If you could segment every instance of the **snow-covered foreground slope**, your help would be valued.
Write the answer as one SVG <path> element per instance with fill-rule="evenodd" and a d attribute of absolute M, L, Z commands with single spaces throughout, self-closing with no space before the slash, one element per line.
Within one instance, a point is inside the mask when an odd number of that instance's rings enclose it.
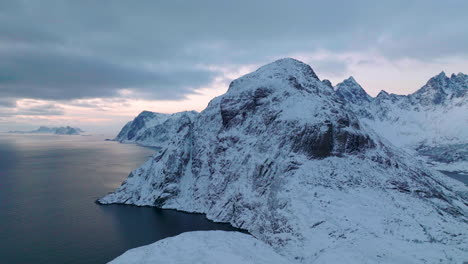
<path fill-rule="evenodd" d="M 227 93 L 212 100 L 206 109 L 196 116 L 184 129 L 167 135 L 170 139 L 163 142 L 159 151 L 140 168 L 132 172 L 119 189 L 98 200 L 102 204 L 117 203 L 156 206 L 206 214 L 209 219 L 230 223 L 234 226 L 246 229 L 257 238 L 268 244 L 291 262 L 308 263 L 439 263 L 460 263 L 468 259 L 467 187 L 425 166 L 410 155 L 391 146 L 370 129 L 362 125 L 356 116 L 330 86 L 320 81 L 309 66 L 293 59 L 283 59 L 267 65 L 232 82 Z"/>
<path fill-rule="evenodd" d="M 430 79 L 421 89 L 407 96 L 390 94 L 383 91 L 375 98 L 370 97 L 364 90 L 352 77 L 337 85 L 336 90 L 337 94 L 347 102 L 360 119 L 362 123 L 375 131 L 396 146 L 405 148 L 410 151 L 421 154 L 435 168 L 444 170 L 463 171 L 468 175 L 468 156 L 461 154 L 468 152 L 468 100 L 467 96 L 468 86 L 468 76 L 461 73 L 447 77 L 444 72 Z"/>
<path fill-rule="evenodd" d="M 290 262 L 275 252 L 271 247 L 249 235 L 237 232 L 215 231 L 199 231 L 197 232 L 187 232 L 180 235 L 162 240 L 149 245 L 129 250 L 119 257 L 109 263 L 114 264 L 154 264 L 158 263 L 171 264 L 192 264 L 196 263 L 211 264 L 285 264 Z"/>
<path fill-rule="evenodd" d="M 193 119 L 198 113 L 194 111 L 181 112 L 173 114 L 165 114 L 146 111 L 142 111 L 134 120 L 127 123 L 122 129 L 114 140 L 123 143 L 135 143 L 147 146 L 154 146 L 156 147 L 165 143 L 170 137 L 170 135 L 175 134 L 186 126 L 190 125 Z"/>

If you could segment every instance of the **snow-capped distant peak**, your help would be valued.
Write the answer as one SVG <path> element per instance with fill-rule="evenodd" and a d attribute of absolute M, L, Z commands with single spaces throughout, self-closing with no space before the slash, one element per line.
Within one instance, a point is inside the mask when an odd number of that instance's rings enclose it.
<path fill-rule="evenodd" d="M 453 162 L 447 158 L 446 152 L 439 150 L 445 148 L 450 154 L 462 144 L 468 142 L 468 132 L 466 122 L 466 115 L 468 108 L 466 93 L 468 89 L 468 76 L 462 73 L 451 74 L 449 78 L 443 71 L 428 80 L 426 84 L 411 95 L 402 95 L 390 94 L 382 90 L 375 98 L 371 98 L 369 103 L 355 95 L 365 93 L 353 78 L 349 78 L 338 85 L 336 93 L 341 96 L 348 105 L 360 118 L 362 122 L 370 127 L 396 145 L 417 151 L 426 155 L 430 154 L 433 161 L 440 161 Z M 467 159 L 462 155 L 454 160 L 458 163 Z M 461 167 L 452 163 L 451 167 Z M 435 147 L 434 152 L 430 149 Z"/>
<path fill-rule="evenodd" d="M 351 83 L 353 83 L 359 85 L 353 76 L 352 76 L 348 77 L 348 78 L 344 80 L 344 82 Z"/>
<path fill-rule="evenodd" d="M 381 90 L 376 97 L 377 98 L 388 98 L 390 96 L 389 93 L 384 90 Z"/>
<path fill-rule="evenodd" d="M 447 102 L 453 98 L 458 98 L 463 97 L 468 89 L 468 78 L 466 74 L 460 73 L 456 75 L 452 74 L 450 78 L 446 76 L 445 72 L 442 72 L 437 75 L 433 77 L 422 87 L 417 91 L 410 96 L 413 101 L 425 106 L 432 105 L 447 104 Z"/>
<path fill-rule="evenodd" d="M 443 79 L 447 77 L 445 72 L 443 71 L 441 71 L 438 75 L 434 76 L 439 79 Z"/>
<path fill-rule="evenodd" d="M 465 83 L 466 83 L 468 76 L 468 75 L 465 74 L 461 72 L 459 72 L 459 73 L 455 75 L 456 74 L 452 74 L 451 78 L 454 79 L 464 79 Z"/>
<path fill-rule="evenodd" d="M 365 102 L 370 102 L 371 98 L 367 93 L 355 79 L 351 76 L 340 83 L 335 88 L 337 95 L 348 101 L 350 101 L 354 103 Z"/>

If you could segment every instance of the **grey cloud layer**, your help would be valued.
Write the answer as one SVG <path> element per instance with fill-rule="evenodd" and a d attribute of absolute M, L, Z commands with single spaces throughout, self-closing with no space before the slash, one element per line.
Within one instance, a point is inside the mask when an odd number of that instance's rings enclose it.
<path fill-rule="evenodd" d="M 194 88 L 209 81 L 214 73 L 200 70 L 179 68 L 172 71 L 151 71 L 142 67 L 128 66 L 107 61 L 102 59 L 89 56 L 82 56 L 58 52 L 32 52 L 28 51 L 14 52 L 0 52 L 0 69 L 0 92 L 3 96 L 48 99 L 56 100 L 81 98 L 117 96 L 120 89 L 131 88 L 136 91 L 138 95 L 156 98 L 177 99 L 190 92 Z"/>
<path fill-rule="evenodd" d="M 54 104 L 46 104 L 44 105 L 32 106 L 28 107 L 24 107 L 20 109 L 10 109 L 8 108 L 12 106 L 6 106 L 6 108 L 5 109 L 1 109 L 2 106 L 0 105 L 0 117 L 11 117 L 20 115 L 35 116 L 51 116 L 64 115 L 64 109 L 61 107 Z"/>
<path fill-rule="evenodd" d="M 0 98 L 0 107 L 15 107 L 16 105 L 16 100 L 8 98 Z"/>
<path fill-rule="evenodd" d="M 446 1 L 443 5 L 436 1 L 328 1 L 85 1 L 1 1 L 0 6 L 0 97 L 56 99 L 67 99 L 117 96 L 119 89 L 133 88 L 137 96 L 156 99 L 177 99 L 210 82 L 217 73 L 201 69 L 197 65 L 255 63 L 276 58 L 295 52 L 311 52 L 318 49 L 325 49 L 338 52 L 374 50 L 391 58 L 411 57 L 430 60 L 445 56 L 467 55 L 468 42 L 467 18 L 465 12 L 468 8 L 468 1 Z M 347 66 L 339 62 L 331 62 L 322 66 L 331 72 L 344 71 Z"/>
<path fill-rule="evenodd" d="M 53 104 L 47 104 L 45 105 L 35 106 L 30 108 L 22 109 L 15 114 L 18 115 L 38 115 L 42 116 L 47 115 L 63 115 L 65 110 L 61 107 L 57 106 Z"/>

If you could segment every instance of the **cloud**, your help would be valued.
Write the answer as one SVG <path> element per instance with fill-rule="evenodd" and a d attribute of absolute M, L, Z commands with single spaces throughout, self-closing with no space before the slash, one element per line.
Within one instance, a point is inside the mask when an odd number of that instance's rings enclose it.
<path fill-rule="evenodd" d="M 15 114 L 16 115 L 38 116 L 52 116 L 63 115 L 65 110 L 61 107 L 54 104 L 46 104 L 44 105 L 40 105 L 27 108 L 22 108 L 18 110 Z"/>
<path fill-rule="evenodd" d="M 0 100 L 0 116 L 4 117 L 27 116 L 60 116 L 65 114 L 65 110 L 62 106 L 52 103 L 46 101 L 28 100 L 11 101 L 7 100 Z"/>
<path fill-rule="evenodd" d="M 214 73 L 204 70 L 179 68 L 172 71 L 158 70 L 160 71 L 151 70 L 136 66 L 128 66 L 111 62 L 97 58 L 55 52 L 7 51 L 0 51 L 0 68 L 5 70 L 0 71 L 0 96 L 34 98 L 59 100 L 66 99 L 102 97 L 110 97 L 118 95 L 119 90 L 126 88 L 134 90 L 137 95 L 162 99 L 172 99 L 183 98 L 185 94 L 190 94 L 199 86 L 209 81 Z"/>
<path fill-rule="evenodd" d="M 46 0 L 41 2 L 25 1 L 2 2 L 0 10 L 0 96 L 62 100 L 70 99 L 123 96 L 118 92 L 123 89 L 131 90 L 134 97 L 160 99 L 183 99 L 200 87 L 208 85 L 219 74 L 199 67 L 201 65 L 241 65 L 264 63 L 296 52 L 312 52 L 323 49 L 339 53 L 372 51 L 391 59 L 412 58 L 423 60 L 433 60 L 443 57 L 465 55 L 468 44 L 468 20 L 464 11 L 468 9 L 468 1 L 447 1 L 442 8 L 438 1 L 394 1 L 378 2 L 369 0 L 363 1 L 253 1 L 237 1 L 233 2 L 205 1 L 188 2 L 172 1 L 161 2 L 155 1 L 115 1 L 110 4 L 105 1 L 81 1 L 67 2 Z M 330 72 L 336 74 L 346 70 L 346 62 L 332 61 L 317 64 Z"/>
<path fill-rule="evenodd" d="M 420 87 L 429 78 L 442 70 L 460 72 L 468 72 L 468 32 L 467 1 L 447 0 L 442 4 L 436 0 L 392 1 L 358 0 L 354 1 L 299 1 L 261 0 L 217 1 L 213 0 L 191 1 L 100 1 L 18 0 L 14 1 L 0 1 L 0 99 L 0 114 L 9 115 L 12 123 L 21 118 L 26 123 L 37 119 L 62 120 L 89 120 L 104 116 L 122 124 L 131 116 L 144 109 L 165 112 L 196 109 L 201 111 L 211 98 L 224 92 L 230 80 L 279 58 L 292 56 L 309 63 L 320 77 L 336 83 L 353 74 L 372 95 L 383 89 L 396 93 L 409 93 Z M 37 105 L 23 105 L 25 98 L 41 100 L 42 109 L 34 109 Z M 11 116 L 17 113 L 31 113 L 31 116 Z M 107 123 L 99 121 L 106 128 Z"/>
<path fill-rule="evenodd" d="M 7 98 L 0 98 L 0 107 L 5 108 L 11 108 L 16 106 L 16 101 L 15 99 Z"/>
<path fill-rule="evenodd" d="M 341 76 L 346 73 L 347 73 L 349 69 L 348 68 L 349 64 L 345 61 L 341 60 L 336 60 L 331 59 L 327 60 L 315 60 L 313 61 L 314 69 L 321 72 L 326 72 L 328 76 L 328 77 L 335 76 Z"/>

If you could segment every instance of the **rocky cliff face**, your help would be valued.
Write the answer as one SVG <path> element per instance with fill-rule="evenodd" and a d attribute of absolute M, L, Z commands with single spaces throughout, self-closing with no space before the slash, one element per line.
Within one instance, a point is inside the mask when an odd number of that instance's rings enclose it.
<path fill-rule="evenodd" d="M 261 68 L 232 82 L 226 94 L 212 100 L 206 109 L 188 121 L 182 128 L 165 135 L 168 139 L 161 142 L 159 151 L 140 168 L 132 172 L 120 188 L 98 200 L 103 204 L 117 203 L 156 206 L 206 214 L 209 219 L 230 223 L 234 226 L 246 229 L 257 238 L 267 243 L 292 262 L 307 263 L 337 263 L 345 260 L 350 263 L 423 263 L 427 262 L 460 263 L 468 258 L 465 246 L 468 242 L 467 205 L 467 188 L 435 171 L 428 169 L 412 157 L 382 141 L 378 135 L 362 124 L 349 107 L 326 82 L 320 81 L 310 66 L 293 59 L 282 59 Z"/>
<path fill-rule="evenodd" d="M 374 130 L 393 144 L 421 155 L 430 164 L 436 168 L 447 170 L 463 171 L 468 174 L 468 157 L 458 157 L 454 159 L 447 159 L 447 155 L 454 152 L 459 152 L 460 146 L 464 146 L 466 153 L 468 144 L 468 100 L 466 94 L 468 87 L 468 76 L 461 73 L 447 77 L 443 72 L 432 78 L 421 88 L 411 95 L 401 95 L 389 94 L 384 91 L 380 92 L 377 97 L 372 98 L 354 81 L 346 80 L 336 86 L 337 95 L 345 101 L 351 109 L 360 119 L 362 124 Z"/>

